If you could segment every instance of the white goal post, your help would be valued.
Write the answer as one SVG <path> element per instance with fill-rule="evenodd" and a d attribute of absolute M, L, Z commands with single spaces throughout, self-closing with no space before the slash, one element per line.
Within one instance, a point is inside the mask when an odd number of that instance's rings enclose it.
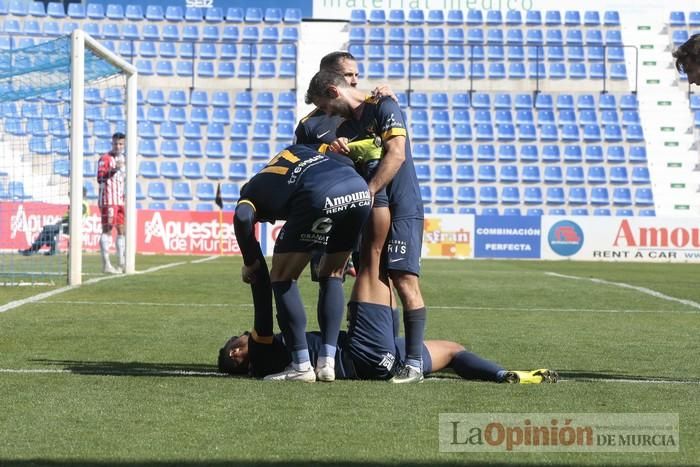
<path fill-rule="evenodd" d="M 136 207 L 137 137 L 137 71 L 135 67 L 103 46 L 82 30 L 76 29 L 71 34 L 71 109 L 70 142 L 70 215 L 69 228 L 70 240 L 68 281 L 69 285 L 79 285 L 82 281 L 82 224 L 83 164 L 84 155 L 83 150 L 85 107 L 85 56 L 86 49 L 98 57 L 120 70 L 126 77 L 126 175 L 125 198 L 126 273 L 133 273 L 135 269 L 136 237 Z"/>

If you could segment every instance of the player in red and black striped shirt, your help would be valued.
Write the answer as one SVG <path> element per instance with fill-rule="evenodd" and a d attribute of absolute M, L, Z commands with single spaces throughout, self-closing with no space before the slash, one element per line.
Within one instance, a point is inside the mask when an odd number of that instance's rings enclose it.
<path fill-rule="evenodd" d="M 123 133 L 117 132 L 112 135 L 112 147 L 110 151 L 99 158 L 97 170 L 97 179 L 99 186 L 98 205 L 101 214 L 102 232 L 100 239 L 100 247 L 103 263 L 103 272 L 114 274 L 123 272 L 125 264 L 124 207 L 125 161 L 125 137 Z M 109 253 L 113 226 L 117 231 L 116 247 L 119 264 L 119 268 L 115 268 L 110 264 Z"/>

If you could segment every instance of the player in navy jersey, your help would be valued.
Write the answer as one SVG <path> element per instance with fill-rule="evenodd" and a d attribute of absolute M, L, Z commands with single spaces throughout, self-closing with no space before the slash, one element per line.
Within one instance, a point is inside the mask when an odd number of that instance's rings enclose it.
<path fill-rule="evenodd" d="M 351 314 L 348 332 L 340 332 L 335 357 L 335 376 L 339 379 L 385 380 L 391 377 L 394 371 L 402 366 L 405 356 L 405 340 L 394 334 L 393 314 L 390 307 L 375 305 L 361 310 L 356 314 Z M 230 338 L 219 351 L 217 364 L 220 372 L 235 375 L 248 375 L 259 378 L 282 371 L 291 363 L 292 356 L 285 345 L 283 334 L 273 334 L 271 310 L 255 309 L 255 323 L 252 331 Z M 423 374 L 427 375 L 448 368 L 464 379 L 526 384 L 531 383 L 555 383 L 559 377 L 556 371 L 545 369 L 529 371 L 508 371 L 501 366 L 466 350 L 462 345 L 455 342 L 442 340 L 426 340 L 422 346 Z M 306 341 L 312 359 L 319 354 L 323 341 L 320 332 L 306 332 Z"/>
<path fill-rule="evenodd" d="M 345 118 L 338 116 L 329 116 L 317 108 L 300 120 L 295 132 L 295 144 L 306 144 L 331 143 L 336 140 L 336 130 Z M 342 75 L 348 85 L 356 88 L 360 79 L 356 60 L 353 55 L 345 51 L 336 51 L 325 55 L 320 62 L 319 69 Z M 372 90 L 371 96 L 388 96 L 396 98 L 390 88 L 384 84 Z M 320 252 L 315 252 L 311 261 L 311 270 L 312 280 L 317 280 L 316 274 L 321 256 Z M 359 257 L 355 251 L 345 273 L 355 276 L 356 267 L 359 267 Z"/>
<path fill-rule="evenodd" d="M 357 140 L 375 139 L 382 150 L 381 158 L 358 161 L 358 166 L 367 181 L 373 200 L 372 215 L 362 235 L 363 240 L 360 249 L 360 268 L 351 299 L 351 307 L 363 307 L 371 304 L 392 305 L 393 298 L 388 277 L 396 288 L 403 306 L 407 353 L 406 364 L 391 380 L 397 383 L 422 381 L 421 361 L 426 312 L 419 281 L 423 226 L 423 209 L 419 186 L 415 172 L 406 127 L 400 107 L 392 99 L 367 97 L 347 84 L 343 77 L 335 73 L 321 71 L 312 78 L 306 96 L 306 102 L 314 104 L 328 115 L 345 117 L 344 121 L 336 131 L 338 138 L 331 146 L 334 151 L 349 154 L 349 144 Z"/>
<path fill-rule="evenodd" d="M 251 284 L 255 306 L 271 310 L 270 287 L 274 295 L 278 313 L 278 320 L 292 357 L 292 363 L 288 369 L 267 377 L 273 380 L 334 381 L 334 358 L 344 303 L 342 284 L 342 274 L 349 255 L 370 212 L 370 199 L 366 183 L 357 173 L 347 157 L 331 153 L 324 154 L 326 145 L 293 145 L 280 152 L 242 187 L 234 218 L 234 228 L 243 258 L 242 279 Z M 316 373 L 313 368 L 305 336 L 306 318 L 301 297 L 296 281 L 310 259 L 311 250 L 324 248 L 324 255 L 320 263 L 318 313 L 323 343 L 316 360 Z M 273 222 L 277 220 L 286 220 L 276 240 L 272 262 L 272 269 L 268 272 L 260 246 L 255 237 L 255 222 Z"/>

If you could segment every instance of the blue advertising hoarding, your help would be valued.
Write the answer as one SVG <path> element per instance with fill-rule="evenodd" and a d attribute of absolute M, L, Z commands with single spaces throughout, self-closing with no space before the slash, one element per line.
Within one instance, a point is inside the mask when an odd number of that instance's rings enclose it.
<path fill-rule="evenodd" d="M 479 258 L 527 258 L 536 259 L 540 258 L 541 216 L 476 216 L 475 222 L 474 257 Z"/>

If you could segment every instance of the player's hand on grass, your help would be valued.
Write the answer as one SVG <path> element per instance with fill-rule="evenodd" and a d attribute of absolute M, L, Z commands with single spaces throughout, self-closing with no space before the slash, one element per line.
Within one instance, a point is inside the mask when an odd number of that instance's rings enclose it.
<path fill-rule="evenodd" d="M 257 276 L 257 272 L 260 268 L 260 261 L 256 258 L 255 262 L 250 265 L 243 265 L 241 269 L 242 279 L 244 283 L 253 284 L 256 282 Z"/>
<path fill-rule="evenodd" d="M 341 137 L 335 140 L 329 145 L 329 149 L 333 152 L 339 153 L 340 154 L 347 155 L 350 153 L 350 149 L 348 145 L 349 142 L 347 138 Z"/>

